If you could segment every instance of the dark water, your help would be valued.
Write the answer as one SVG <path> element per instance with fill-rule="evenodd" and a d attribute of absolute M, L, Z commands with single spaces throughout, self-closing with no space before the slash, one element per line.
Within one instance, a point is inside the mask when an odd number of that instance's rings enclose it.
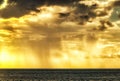
<path fill-rule="evenodd" d="M 14 81 L 12 80 L 17 81 L 119 81 L 120 79 L 120 70 L 118 69 L 3 69 L 1 70 L 0 71 L 0 80 L 5 81 L 3 80 L 8 81 L 6 80 L 10 81 Z"/>

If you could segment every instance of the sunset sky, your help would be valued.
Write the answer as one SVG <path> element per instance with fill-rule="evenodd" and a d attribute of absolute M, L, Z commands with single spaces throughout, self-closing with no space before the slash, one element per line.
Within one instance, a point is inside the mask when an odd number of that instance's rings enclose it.
<path fill-rule="evenodd" d="M 86 33 L 91 35 L 84 36 L 87 37 L 85 41 L 89 43 L 94 42 L 96 36 L 98 36 L 100 32 L 101 37 L 102 37 L 101 33 L 108 32 L 104 34 L 104 36 L 109 38 L 115 35 L 118 39 L 119 38 L 120 18 L 120 0 L 0 0 L 0 51 L 0 67 L 4 68 L 8 67 L 17 68 L 23 67 L 22 68 L 28 67 L 27 68 L 38 67 L 36 68 L 43 67 L 41 66 L 51 68 L 51 67 L 58 68 L 60 67 L 65 68 L 63 67 L 71 68 L 71 67 L 75 68 L 75 67 L 79 68 L 83 67 L 87 68 L 92 67 L 100 67 L 98 66 L 87 66 L 88 63 L 83 64 L 83 66 L 78 66 L 79 62 L 76 62 L 78 63 L 72 61 L 71 65 L 67 66 L 66 67 L 64 63 L 68 63 L 68 61 L 62 60 L 62 56 L 58 62 L 53 62 L 53 59 L 57 57 L 49 57 L 49 60 L 52 59 L 51 63 L 49 66 L 49 61 L 45 63 L 48 63 L 48 65 L 40 64 L 39 59 L 45 57 L 41 55 L 36 56 L 38 55 L 36 54 L 42 54 L 42 52 L 46 53 L 44 49 L 44 44 L 42 47 L 42 43 L 40 43 L 41 39 L 52 37 L 57 36 L 55 37 L 61 36 L 58 34 L 65 34 L 65 32 L 69 32 Z M 80 59 L 76 56 L 71 58 L 74 59 Z M 69 48 L 70 55 L 73 52 Z M 63 61 L 63 65 L 61 65 L 59 61 Z M 89 33 L 93 32 L 95 36 L 94 36 Z M 39 48 L 42 50 L 43 48 L 43 51 L 39 51 L 38 52 Z M 66 57 L 63 58 L 69 58 L 68 56 L 62 55 Z M 85 48 L 88 49 L 86 45 L 85 44 Z M 62 47 L 63 50 L 67 48 Z M 73 35 L 76 37 L 79 35 Z M 109 41 L 112 41 L 112 39 L 109 39 Z M 83 52 L 78 51 L 77 52 L 81 53 Z M 54 66 L 54 63 L 58 64 Z M 109 68 L 112 65 L 108 65 Z M 27 67 L 26 64 L 29 63 Z M 120 67 L 116 65 L 115 67 Z M 113 39 L 116 39 L 114 36 Z M 118 42 L 113 45 L 119 44 L 117 44 Z M 28 56 L 28 52 L 29 54 L 29 59 Z M 116 31 L 117 29 L 117 33 L 115 33 Z M 64 45 L 67 45 L 68 41 L 67 43 Z M 56 47 L 55 50 L 57 50 Z M 95 49 L 94 52 L 96 52 Z M 50 40 L 45 40 L 48 41 Z M 30 41 L 35 41 L 33 42 Z M 32 47 L 33 44 L 33 48 Z"/>

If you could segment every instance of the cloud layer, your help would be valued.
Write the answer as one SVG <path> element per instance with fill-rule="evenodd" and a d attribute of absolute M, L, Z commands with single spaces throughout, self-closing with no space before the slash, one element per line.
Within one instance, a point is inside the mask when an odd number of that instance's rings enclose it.
<path fill-rule="evenodd" d="M 6 31 L 8 36 L 11 35 L 14 37 L 26 37 L 32 35 L 36 35 L 36 34 L 45 36 L 53 33 L 57 33 L 60 32 L 60 33 L 64 32 L 79 31 L 84 30 L 88 32 L 95 31 L 102 31 L 107 29 L 108 28 L 113 27 L 117 27 L 117 24 L 113 22 L 110 21 L 110 18 L 112 14 L 114 7 L 115 6 L 119 6 L 118 3 L 120 1 L 109 1 L 103 2 L 91 0 L 92 1 L 81 0 L 83 1 L 74 0 L 76 1 L 71 0 L 67 0 L 66 3 L 69 2 L 69 4 L 62 3 L 65 1 L 59 1 L 59 5 L 57 2 L 53 3 L 52 2 L 52 1 L 41 1 L 42 3 L 40 4 L 32 0 L 30 0 L 30 3 L 24 2 L 25 1 L 14 0 L 10 0 L 9 3 L 8 7 L 7 7 L 0 12 L 2 17 L 0 20 L 1 28 L 2 32 L 3 30 Z M 22 6 L 23 4 L 21 3 L 26 3 L 26 5 Z M 1 36 L 7 36 L 2 33 Z M 31 7 L 32 4 L 34 2 L 34 6 Z M 25 8 L 30 7 L 30 10 Z M 49 3 L 49 5 L 46 3 L 47 2 Z M 9 17 L 11 18 L 6 18 Z M 43 5 L 44 4 L 46 5 Z"/>

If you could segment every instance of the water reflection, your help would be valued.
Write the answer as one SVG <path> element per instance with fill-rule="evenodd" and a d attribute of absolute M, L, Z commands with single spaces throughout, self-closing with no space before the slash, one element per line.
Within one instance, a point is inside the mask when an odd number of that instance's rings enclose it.
<path fill-rule="evenodd" d="M 80 34 L 72 36 L 72 34 L 67 36 L 68 35 L 57 37 L 58 36 L 54 37 L 51 36 L 40 39 L 33 39 L 29 37 L 25 37 L 21 38 L 11 39 L 7 37 L 3 37 L 8 39 L 6 40 L 0 41 L 0 67 L 3 68 L 119 68 L 120 63 L 119 65 L 120 58 L 119 60 L 120 54 L 120 44 L 118 40 L 114 39 L 114 32 L 109 36 L 107 36 L 109 32 L 105 33 L 102 33 L 101 37 L 102 38 L 98 40 L 94 35 L 93 37 L 95 38 L 90 37 L 92 34 L 91 35 L 89 34 L 84 35 Z M 92 38 L 92 40 L 88 38 Z"/>

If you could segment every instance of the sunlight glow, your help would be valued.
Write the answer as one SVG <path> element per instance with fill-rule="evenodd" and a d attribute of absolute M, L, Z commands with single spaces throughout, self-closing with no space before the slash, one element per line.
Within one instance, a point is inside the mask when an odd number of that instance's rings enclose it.
<path fill-rule="evenodd" d="M 94 36 L 92 41 L 92 37 L 88 36 L 85 33 L 89 32 L 90 35 L 93 31 L 89 31 L 90 28 L 96 26 L 94 27 L 101 25 L 99 24 L 101 23 L 96 21 L 91 23 L 92 22 L 86 23 L 88 24 L 84 26 L 83 31 L 81 31 L 82 29 L 81 25 L 77 24 L 77 26 L 75 22 L 67 22 L 66 20 L 62 22 L 56 21 L 60 18 L 59 17 L 58 13 L 70 11 L 67 7 L 55 6 L 44 6 L 37 9 L 42 10 L 39 12 L 29 12 L 32 14 L 27 14 L 23 16 L 18 18 L 14 18 L 14 17 L 6 19 L 2 18 L 0 18 L 0 68 L 99 68 L 110 67 L 112 64 L 112 67 L 120 67 L 118 60 L 120 56 L 120 48 L 119 50 L 120 45 L 118 40 L 113 40 L 114 38 L 118 39 L 119 37 L 113 37 L 119 35 L 119 32 L 118 34 L 114 34 L 115 31 L 116 33 L 116 30 L 106 34 L 110 35 L 108 36 L 105 34 L 101 33 L 101 37 L 104 36 L 102 40 L 106 40 L 104 41 L 94 40 L 94 38 Z M 4 0 L 4 2 L 0 7 L 0 9 L 6 8 L 8 4 L 8 0 Z M 70 31 L 71 31 L 71 25 L 74 29 L 75 26 L 76 28 L 77 33 L 69 32 L 63 32 L 70 28 Z M 103 11 L 101 7 L 100 9 L 96 9 L 96 12 Z M 60 33 L 65 34 L 65 37 L 61 37 Z M 55 35 L 57 34 L 53 31 L 58 32 L 59 35 Z M 54 30 L 54 27 L 58 27 L 59 28 Z M 51 27 L 51 29 L 47 29 L 47 27 Z M 95 31 L 95 35 L 98 34 L 99 32 L 97 33 Z M 87 31 L 86 26 L 89 27 Z M 106 2 L 102 5 L 105 6 Z M 52 39 L 52 37 L 53 33 L 54 35 Z M 77 31 L 77 27 L 79 27 L 78 29 Z M 84 28 L 86 28 L 85 30 L 84 32 Z M 113 32 L 113 34 L 109 34 Z M 70 35 L 67 33 L 71 33 Z M 60 37 L 62 38 L 57 38 Z"/>
<path fill-rule="evenodd" d="M 13 48 L 12 47 L 3 45 L 0 51 L 0 68 L 24 68 L 22 67 L 26 68 L 31 67 L 36 67 L 36 63 L 38 68 L 39 64 L 38 62 L 40 61 L 38 61 L 36 56 L 33 54 L 29 53 L 29 56 L 26 55 L 26 52 L 24 55 L 24 51 L 27 51 L 25 50 L 21 52 L 17 49 Z M 29 65 L 26 65 L 27 64 Z"/>
<path fill-rule="evenodd" d="M 2 4 L 0 6 L 0 10 L 6 8 L 8 4 L 8 0 L 4 0 Z"/>

